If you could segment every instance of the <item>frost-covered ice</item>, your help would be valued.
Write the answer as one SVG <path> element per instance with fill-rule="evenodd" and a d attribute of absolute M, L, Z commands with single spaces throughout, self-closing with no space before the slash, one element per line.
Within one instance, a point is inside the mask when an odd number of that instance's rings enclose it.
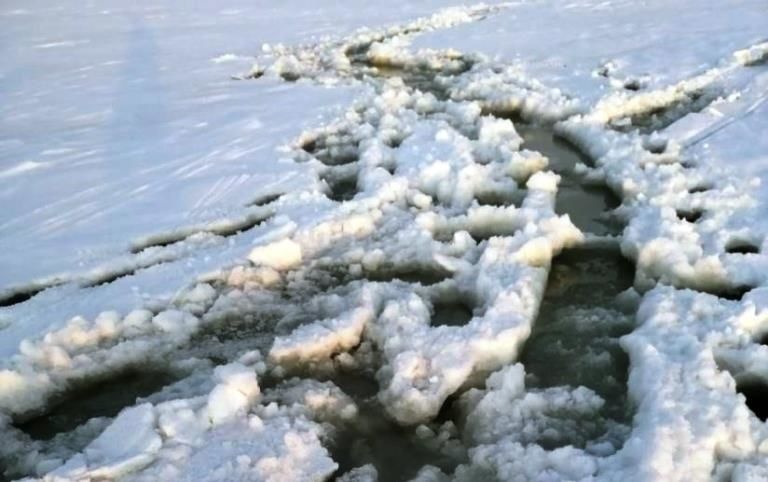
<path fill-rule="evenodd" d="M 0 145 L 0 197 L 12 200 L 0 228 L 6 231 L 0 317 L 0 459 L 6 476 L 48 480 L 387 480 L 444 480 L 755 481 L 768 474 L 768 437 L 763 406 L 768 398 L 766 211 L 766 141 L 755 133 L 766 127 L 767 46 L 763 36 L 768 14 L 758 1 L 724 7 L 716 2 L 579 2 L 562 5 L 540 2 L 440 8 L 431 2 L 400 12 L 368 6 L 353 14 L 339 6 L 240 6 L 216 10 L 221 26 L 196 9 L 177 19 L 166 6 L 100 12 L 128 41 L 96 29 L 75 35 L 78 21 L 68 17 L 58 33 L 34 38 L 22 28 L 63 12 L 3 7 L 8 36 L 24 40 L 10 53 L 31 72 L 33 87 L 14 87 L 5 72 L 0 80 L 11 95 L 3 122 L 14 135 Z M 635 265 L 634 286 L 620 293 L 613 306 L 569 307 L 566 319 L 632 332 L 601 346 L 621 346 L 629 359 L 627 420 L 604 418 L 624 382 L 612 379 L 611 392 L 567 382 L 543 387 L 521 354 L 532 331 L 560 252 L 585 246 L 591 249 L 616 248 Z M 109 411 L 94 411 L 85 422 L 44 437 L 30 428 L 68 400 L 89 405 L 89 390 L 131 373 L 150 376 L 149 367 L 162 372 L 162 384 Z M 563 183 L 606 186 L 622 199 L 612 212 L 590 214 L 623 222 L 621 234 L 597 235 L 555 209 Z M 53 107 L 68 105 L 62 94 L 40 88 L 39 66 L 57 66 L 61 92 L 78 92 L 64 123 L 53 122 L 53 140 L 30 134 L 29 126 L 43 115 L 33 107 L 49 97 Z M 566 170 L 525 138 L 533 123 L 553 132 L 587 156 Z M 615 358 L 555 341 L 553 345 L 576 364 Z M 108 39 L 134 53 L 126 60 L 109 61 L 98 39 Z M 28 179 L 28 194 L 56 185 L 57 203 L 17 192 L 19 179 Z M 178 48 L 192 32 L 205 32 L 204 52 Z M 393 452 L 372 441 L 385 434 L 410 463 L 389 460 Z M 77 49 L 85 66 L 60 65 L 62 49 Z M 55 184 L 76 170 L 90 187 Z M 133 164 L 117 176 L 107 160 Z M 104 87 L 116 79 L 120 103 Z M 84 107 L 87 92 L 104 112 Z M 150 34 L 189 22 L 179 33 Z M 54 251 L 50 264 L 29 261 Z M 283 18 L 283 32 L 268 27 Z"/>

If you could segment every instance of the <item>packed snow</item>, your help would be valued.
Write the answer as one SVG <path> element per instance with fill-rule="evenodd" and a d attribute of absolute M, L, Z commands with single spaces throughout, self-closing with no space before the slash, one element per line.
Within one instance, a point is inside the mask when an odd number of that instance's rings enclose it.
<path fill-rule="evenodd" d="M 0 232 L 0 478 L 49 481 L 136 480 L 693 481 L 759 481 L 768 478 L 768 258 L 763 254 L 768 227 L 768 142 L 760 134 L 768 125 L 768 47 L 764 35 L 768 14 L 763 3 L 579 1 L 562 4 L 546 1 L 456 6 L 436 0 L 415 5 L 271 4 L 101 6 L 4 5 L 0 11 L 7 64 L 0 69 L 4 139 L 0 140 Z M 615 196 L 617 206 L 585 201 L 595 191 Z"/>

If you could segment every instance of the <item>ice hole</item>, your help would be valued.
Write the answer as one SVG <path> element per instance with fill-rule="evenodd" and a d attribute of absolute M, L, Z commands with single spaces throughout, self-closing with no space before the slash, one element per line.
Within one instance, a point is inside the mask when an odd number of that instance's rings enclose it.
<path fill-rule="evenodd" d="M 470 227 L 468 231 L 471 237 L 478 243 L 485 241 L 493 237 L 513 236 L 518 229 L 512 226 L 504 225 L 497 225 L 495 226 L 476 226 Z M 449 238 L 452 239 L 454 233 L 451 233 Z"/>
<path fill-rule="evenodd" d="M 465 326 L 473 317 L 473 311 L 465 301 L 459 299 L 457 300 L 440 300 L 433 303 L 433 313 L 431 319 L 431 326 Z"/>
<path fill-rule="evenodd" d="M 293 82 L 297 81 L 300 77 L 300 75 L 294 72 L 286 71 L 280 73 L 280 77 L 284 80 L 288 82 Z"/>
<path fill-rule="evenodd" d="M 754 67 L 763 66 L 768 64 L 768 50 L 764 50 L 764 51 L 757 55 L 752 56 L 752 57 L 744 62 L 744 67 Z"/>
<path fill-rule="evenodd" d="M 37 416 L 15 426 L 34 439 L 48 440 L 61 433 L 69 432 L 92 418 L 116 416 L 123 408 L 134 405 L 138 399 L 155 393 L 179 379 L 178 374 L 154 369 L 142 369 L 136 368 L 118 374 L 113 377 L 96 382 L 71 388 L 52 404 L 45 414 Z"/>
<path fill-rule="evenodd" d="M 306 140 L 300 145 L 301 149 L 310 154 L 314 154 L 318 147 L 318 139 L 316 138 L 310 138 Z"/>
<path fill-rule="evenodd" d="M 407 67 L 374 65 L 377 76 L 385 79 L 390 78 L 400 78 L 406 86 L 419 91 L 433 94 L 439 100 L 447 100 L 449 97 L 448 88 L 436 80 L 437 75 L 455 75 L 462 72 L 443 71 L 436 69 L 431 69 L 421 66 Z"/>
<path fill-rule="evenodd" d="M 56 285 L 51 285 L 49 286 L 41 286 L 29 287 L 25 289 L 19 289 L 11 292 L 3 296 L 0 296 L 0 307 L 7 307 L 23 303 L 27 301 L 48 288 Z"/>
<path fill-rule="evenodd" d="M 330 189 L 328 196 L 332 201 L 341 202 L 348 201 L 354 198 L 358 191 L 357 186 L 357 180 L 356 176 L 351 178 L 347 178 L 335 180 L 326 179 Z"/>
<path fill-rule="evenodd" d="M 365 278 L 371 281 L 387 282 L 395 280 L 399 280 L 408 283 L 416 284 L 417 283 L 426 286 L 437 284 L 451 277 L 451 273 L 441 269 L 437 268 L 414 266 L 405 266 L 403 267 L 384 268 L 379 270 L 365 272 Z"/>
<path fill-rule="evenodd" d="M 691 194 L 701 193 L 706 192 L 712 189 L 712 185 L 703 184 L 699 184 L 687 190 Z"/>
<path fill-rule="evenodd" d="M 747 406 L 760 420 L 765 421 L 768 419 L 768 385 L 763 381 L 752 379 L 749 379 L 737 382 L 736 390 L 745 397 Z"/>
<path fill-rule="evenodd" d="M 259 338 L 267 338 L 271 340 L 273 337 L 272 332 L 279 321 L 283 318 L 283 314 L 276 310 L 270 310 L 266 309 L 259 313 L 243 314 L 236 316 L 227 317 L 205 326 L 204 328 L 194 335 L 193 342 L 199 342 L 203 339 L 214 339 L 221 343 L 249 340 L 252 345 L 253 340 Z"/>
<path fill-rule="evenodd" d="M 755 244 L 749 241 L 740 239 L 733 239 L 727 243 L 725 248 L 727 253 L 736 254 L 755 254 L 760 252 L 760 248 Z"/>
<path fill-rule="evenodd" d="M 347 56 L 352 63 L 360 63 L 367 62 L 367 54 L 370 49 L 372 42 L 361 42 L 361 43 L 350 45 L 344 50 L 344 55 Z"/>
<path fill-rule="evenodd" d="M 424 443 L 420 443 L 414 430 L 399 426 L 385 418 L 382 410 L 373 411 L 366 416 L 365 425 L 358 430 L 349 430 L 339 433 L 331 450 L 332 459 L 340 465 L 337 474 L 341 475 L 361 465 L 371 464 L 377 469 L 379 482 L 399 482 L 412 479 L 426 465 L 436 466 L 447 473 L 452 473 L 459 464 L 466 461 L 451 457 Z"/>
<path fill-rule="evenodd" d="M 470 380 L 457 391 L 447 397 L 434 420 L 436 423 L 440 424 L 451 421 L 458 426 L 463 424 L 464 412 L 464 407 L 462 407 L 461 398 L 469 389 L 484 389 L 485 380 L 490 373 L 484 373 L 475 380 Z"/>
<path fill-rule="evenodd" d="M 743 297 L 743 296 L 754 288 L 753 286 L 741 285 L 734 286 L 725 286 L 700 290 L 703 292 L 725 299 L 733 301 L 740 301 Z"/>
<path fill-rule="evenodd" d="M 677 217 L 682 220 L 686 221 L 690 223 L 696 223 L 704 214 L 703 210 L 695 209 L 688 210 L 686 209 L 678 209 L 676 212 Z"/>
<path fill-rule="evenodd" d="M 250 72 L 244 75 L 232 75 L 230 78 L 233 80 L 255 80 L 260 78 L 264 76 L 265 71 L 256 67 L 254 67 Z"/>
<path fill-rule="evenodd" d="M 623 84 L 623 88 L 627 90 L 634 91 L 638 91 L 642 88 L 642 84 L 639 79 L 627 79 Z"/>
<path fill-rule="evenodd" d="M 240 310 L 225 314 L 206 324 L 193 336 L 188 346 L 183 348 L 185 357 L 206 358 L 218 365 L 234 361 L 245 351 L 259 350 L 266 354 L 272 345 L 276 336 L 288 334 L 297 327 L 326 316 L 303 306 L 312 294 L 300 297 L 289 293 L 280 293 L 272 299 L 265 297 L 259 301 L 258 309 Z"/>
<path fill-rule="evenodd" d="M 282 294 L 284 298 L 305 300 L 309 297 L 323 292 L 327 292 L 344 285 L 357 277 L 350 273 L 349 265 L 334 264 L 320 266 L 314 265 L 307 268 L 288 272 L 285 276 L 285 282 L 284 290 Z"/>
<path fill-rule="evenodd" d="M 270 204 L 276 201 L 283 196 L 283 193 L 275 193 L 263 195 L 257 198 L 253 201 L 247 204 L 247 206 L 265 206 Z"/>
<path fill-rule="evenodd" d="M 359 160 L 359 154 L 356 146 L 348 146 L 344 148 L 332 149 L 328 149 L 327 154 L 321 156 L 321 161 L 330 166 L 336 166 L 350 164 Z"/>
<path fill-rule="evenodd" d="M 339 371 L 329 379 L 345 393 L 357 401 L 369 400 L 377 394 L 379 387 L 375 379 L 370 375 L 361 372 L 343 371 Z"/>
<path fill-rule="evenodd" d="M 511 193 L 500 191 L 487 191 L 479 193 L 476 193 L 475 198 L 480 205 L 485 205 L 501 207 L 510 206 L 515 206 L 519 207 L 522 203 L 526 193 L 526 190 L 521 190 Z"/>
<path fill-rule="evenodd" d="M 481 105 L 481 116 L 492 116 L 499 118 L 511 120 L 514 124 L 517 131 L 520 133 L 519 124 L 523 125 L 529 121 L 524 119 L 520 107 L 502 105 L 500 106 L 491 104 Z"/>

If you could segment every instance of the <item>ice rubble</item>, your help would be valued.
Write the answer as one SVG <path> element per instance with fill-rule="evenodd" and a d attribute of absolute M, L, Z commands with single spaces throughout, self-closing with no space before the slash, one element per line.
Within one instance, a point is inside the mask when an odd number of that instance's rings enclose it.
<path fill-rule="evenodd" d="M 235 268 L 221 278 L 235 285 L 266 285 L 283 281 L 281 272 L 311 260 L 350 239 L 362 247 L 350 249 L 338 260 L 329 260 L 354 272 L 374 272 L 418 260 L 433 259 L 433 264 L 456 277 L 416 297 L 402 282 L 359 284 L 358 295 L 334 302 L 338 317 L 299 328 L 294 334 L 278 339 L 270 352 L 272 363 L 288 367 L 308 360 L 318 361 L 359 344 L 363 331 L 391 363 L 392 376 L 380 397 L 394 416 L 406 423 L 425 421 L 436 414 L 445 399 L 475 374 L 487 372 L 513 359 L 530 329 L 551 257 L 564 246 L 581 240 L 581 233 L 566 219 L 552 212 L 558 176 L 538 171 L 547 164 L 540 155 L 517 151 L 521 143 L 510 121 L 483 119 L 477 106 L 438 102 L 432 95 L 406 90 L 396 81 L 381 94 L 371 93 L 360 106 L 367 122 L 354 127 L 369 134 L 375 124 L 386 137 L 392 118 L 414 128 L 408 119 L 420 120 L 416 131 L 396 133 L 405 139 L 391 174 L 377 165 L 382 144 L 374 138 L 362 144 L 360 159 L 370 161 L 357 172 L 361 188 L 353 203 L 300 229 L 287 238 L 254 249 L 250 257 L 253 268 Z M 23 360 L 3 373 L 20 379 L 18 391 L 8 394 L 4 408 L 15 414 L 33 396 L 40 407 L 54 391 L 66 389 L 69 379 L 96 377 L 117 366 L 141 362 L 162 346 L 165 354 L 186 340 L 219 313 L 243 311 L 233 304 L 238 288 L 218 296 L 210 285 L 202 284 L 177 299 L 178 309 L 154 315 L 150 312 L 135 312 L 123 318 L 114 313 L 97 319 L 92 326 L 83 320 L 72 320 L 66 328 L 23 350 Z M 437 298 L 458 292 L 470 299 L 480 314 L 465 327 L 430 327 L 430 307 Z M 521 206 L 477 206 L 476 193 L 492 187 L 502 193 L 521 192 L 515 180 L 527 182 Z M 212 421 L 226 419 L 232 409 L 244 407 L 226 386 L 215 388 L 208 397 L 219 401 L 207 414 Z M 398 241 L 382 238 L 366 242 L 385 213 L 392 219 L 384 229 Z M 134 468 L 145 465 L 151 448 L 126 455 L 125 467 Z M 493 235 L 499 218 L 511 223 L 499 237 L 480 244 L 469 235 Z M 58 471 L 85 470 L 81 459 L 72 459 Z M 475 123 L 473 141 L 452 126 L 467 126 L 467 121 Z M 83 367 L 66 366 L 72 355 L 82 355 Z M 101 353 L 112 354 L 110 367 L 99 362 Z M 446 244 L 433 239 L 445 231 L 452 240 Z M 94 469 L 118 474 L 124 462 L 116 461 L 118 468 Z M 299 202 L 307 197 L 298 193 L 287 196 Z M 119 354 L 130 347 L 131 360 Z M 455 366 L 447 372 L 441 365 L 445 362 Z M 455 356 L 469 349 L 472 357 Z M 380 112 L 370 111 L 371 104 L 379 106 Z M 88 469 L 98 462 L 86 461 Z"/>
<path fill-rule="evenodd" d="M 735 62 L 723 61 L 722 65 L 679 85 L 646 93 L 614 95 L 587 112 L 570 102 L 550 103 L 514 90 L 537 85 L 516 72 L 516 81 L 494 84 L 499 75 L 514 75 L 510 69 L 483 70 L 477 66 L 450 84 L 453 98 L 479 98 L 485 110 L 543 120 L 560 120 L 555 130 L 585 151 L 596 163 L 590 177 L 602 179 L 625 199 L 621 212 L 629 223 L 621 242 L 624 253 L 637 262 L 636 288 L 646 291 L 659 282 L 713 293 L 721 298 L 700 294 L 689 295 L 710 300 L 713 309 L 729 302 L 722 298 L 739 298 L 752 287 L 764 284 L 764 274 L 747 266 L 743 253 L 759 253 L 763 232 L 748 231 L 742 216 L 755 206 L 755 195 L 738 187 L 744 183 L 740 178 L 712 166 L 691 166 L 678 143 L 659 134 L 645 135 L 634 130 L 618 131 L 614 127 L 640 121 L 632 118 L 672 107 L 679 110 L 666 119 L 650 119 L 659 128 L 701 106 L 699 92 L 727 88 L 731 77 L 739 75 L 741 66 L 754 63 L 753 57 L 738 53 Z M 624 448 L 614 455 L 601 457 L 573 448 L 544 451 L 540 446 L 522 445 L 512 436 L 522 419 L 515 418 L 498 429 L 508 435 L 491 444 L 469 449 L 475 465 L 457 470 L 458 478 L 486 466 L 504 480 L 525 479 L 549 480 L 595 478 L 602 480 L 696 480 L 714 476 L 754 477 L 760 470 L 750 464 L 758 460 L 763 430 L 735 391 L 731 375 L 720 370 L 713 361 L 722 341 L 710 326 L 700 334 L 715 337 L 698 347 L 683 350 L 678 346 L 660 347 L 690 337 L 689 327 L 672 336 L 653 326 L 654 315 L 669 320 L 670 304 L 681 292 L 669 288 L 654 290 L 646 296 L 639 320 L 643 327 L 623 342 L 632 359 L 631 394 L 638 407 L 635 428 Z M 386 307 L 368 336 L 375 340 L 381 319 L 387 317 L 387 309 L 395 310 L 392 318 L 409 324 L 409 334 L 417 332 L 419 323 L 409 317 L 425 319 L 427 311 L 415 297 Z M 697 411 L 698 403 L 690 406 L 690 398 L 700 399 L 705 393 L 725 403 L 721 412 L 706 411 L 706 422 L 684 410 Z M 680 370 L 672 360 L 660 360 L 653 370 L 647 367 L 655 358 L 649 348 L 670 350 L 689 364 Z M 399 371 L 428 375 L 431 364 L 409 362 L 395 365 L 395 381 Z M 385 389 L 380 398 L 403 423 L 420 420 L 396 415 L 407 399 L 399 395 L 394 411 Z M 471 232 L 471 223 L 458 220 L 428 225 L 456 232 L 457 227 Z M 443 192 L 432 182 L 421 189 L 439 200 Z M 460 181 L 456 189 L 441 200 L 456 203 L 462 191 Z M 428 406 L 419 396 L 411 399 L 417 413 Z M 655 334 L 655 342 L 639 341 L 644 330 Z M 399 147 L 407 153 L 409 139 L 419 138 L 418 130 Z M 411 178 L 431 174 L 432 170 L 417 170 Z M 658 376 L 659 372 L 668 370 L 675 381 Z M 661 421 L 668 417 L 676 421 L 673 429 Z M 685 320 L 682 310 L 676 309 L 677 320 Z M 486 416 L 498 422 L 492 410 Z M 733 323 L 727 323 L 725 330 L 734 330 Z M 748 340 L 747 333 L 735 339 Z M 716 96 L 703 98 L 711 103 Z M 418 154 L 429 157 L 430 150 Z"/>
<path fill-rule="evenodd" d="M 624 134 L 611 129 L 609 125 L 615 120 L 673 105 L 689 93 L 716 85 L 724 89 L 738 80 L 744 61 L 739 55 L 732 60 L 726 58 L 720 66 L 669 88 L 628 96 L 616 95 L 601 101 L 589 115 L 573 117 L 556 125 L 558 132 L 585 151 L 595 162 L 606 183 L 622 196 L 629 223 L 622 240 L 622 251 L 637 262 L 639 286 L 648 289 L 657 281 L 736 297 L 741 290 L 765 283 L 764 273 L 749 268 L 744 256 L 728 256 L 734 242 L 749 242 L 765 237 L 760 224 L 750 230 L 743 215 L 755 207 L 755 182 L 741 180 L 723 167 L 708 165 L 694 166 L 676 141 L 659 135 Z"/>
<path fill-rule="evenodd" d="M 274 403 L 259 404 L 261 396 L 257 375 L 260 356 L 252 353 L 243 356 L 244 363 L 237 362 L 217 367 L 212 374 L 216 385 L 207 396 L 186 399 L 182 398 L 156 404 L 146 403 L 125 409 L 81 454 L 74 455 L 62 465 L 45 475 L 41 480 L 84 480 L 119 477 L 124 480 L 199 480 L 201 468 L 206 474 L 207 480 L 323 480 L 335 470 L 336 466 L 319 440 L 325 433 L 321 426 L 307 418 L 329 409 L 325 406 L 343 395 L 326 389 L 325 394 L 310 384 L 301 391 L 308 400 L 304 406 L 298 401 L 292 406 L 279 406 Z M 209 467 L 214 460 L 218 467 L 211 473 Z M 133 474 L 138 470 L 148 466 L 146 470 Z M 326 403 L 317 405 L 322 397 Z"/>
<path fill-rule="evenodd" d="M 35 412 L 45 406 L 50 397 L 82 379 L 96 379 L 130 366 L 140 365 L 171 351 L 188 340 L 197 327 L 199 320 L 190 311 L 166 310 L 154 315 L 149 310 L 136 310 L 123 317 L 115 312 L 104 312 L 92 321 L 77 317 L 69 321 L 63 328 L 48 333 L 40 341 L 25 340 L 21 343 L 17 357 L 0 371 L 0 379 L 4 388 L 0 397 L 0 410 L 11 415 L 22 415 L 26 412 Z"/>
<path fill-rule="evenodd" d="M 739 188 L 744 181 L 715 167 L 685 164 L 686 151 L 673 139 L 625 128 L 635 117 L 679 104 L 717 81 L 722 88 L 743 67 L 765 58 L 761 45 L 739 53 L 710 72 L 666 89 L 607 97 L 591 109 L 503 64 L 475 60 L 467 72 L 445 67 L 455 55 L 438 52 L 409 53 L 402 34 L 472 19 L 482 10 L 464 10 L 385 33 L 361 34 L 350 41 L 294 49 L 279 47 L 268 49 L 269 71 L 288 80 L 303 77 L 325 80 L 351 71 L 349 51 L 366 56 L 375 65 L 434 69 L 447 100 L 394 79 L 374 84 L 340 120 L 299 136 L 292 154 L 316 173 L 317 183 L 281 197 L 272 235 L 259 239 L 246 264 L 212 273 L 163 312 L 106 313 L 90 323 L 78 318 L 41 339 L 25 341 L 18 356 L 0 372 L 5 385 L 14 388 L 0 398 L 2 413 L 13 416 L 31 408 L 43 408 L 52 395 L 77 380 L 94 378 L 172 351 L 203 330 L 269 306 L 284 320 L 265 361 L 253 352 L 212 371 L 212 389 L 204 395 L 136 405 L 123 411 L 86 449 L 65 461 L 38 457 L 29 461 L 48 480 L 123 476 L 130 480 L 196 480 L 203 471 L 207 480 L 324 480 L 338 468 L 325 449 L 339 424 L 353 423 L 358 412 L 353 400 L 331 383 L 291 380 L 261 395 L 257 374 L 281 378 L 295 372 L 321 373 L 348 364 L 375 368 L 379 400 L 392 418 L 425 434 L 450 395 L 485 380 L 485 388 L 468 390 L 461 398 L 468 460 L 451 475 L 427 466 L 416 477 L 421 480 L 496 478 L 503 480 L 705 480 L 709 477 L 760 480 L 767 448 L 765 427 L 748 409 L 734 381 L 765 380 L 766 347 L 754 343 L 765 334 L 766 306 L 762 287 L 743 295 L 744 287 L 764 284 L 764 272 L 745 268 L 745 255 L 733 250 L 734 242 L 758 243 L 764 233 L 748 229 L 742 214 L 755 204 L 751 191 Z M 523 150 L 512 121 L 488 116 L 494 114 L 555 123 L 556 131 L 583 150 L 595 162 L 587 174 L 608 184 L 624 201 L 619 211 L 628 223 L 620 242 L 624 254 L 636 262 L 636 288 L 644 293 L 636 331 L 621 340 L 633 363 L 628 387 L 637 411 L 624 447 L 556 445 L 579 437 L 568 417 L 592 417 L 605 400 L 585 387 L 525 388 L 525 367 L 512 364 L 529 334 L 541 300 L 551 260 L 562 249 L 584 242 L 584 234 L 553 210 L 558 180 L 541 154 Z M 464 326 L 432 326 L 436 303 L 457 298 L 471 307 L 473 316 Z M 445 274 L 434 284 L 397 278 L 414 267 Z M 366 465 L 344 475 L 342 480 L 375 480 L 375 468 Z M 308 297 L 310 320 L 299 320 L 295 293 Z M 348 202 L 332 203 L 342 182 L 351 187 Z M 131 443 L 113 443 L 130 426 Z M 501 199 L 500 205 L 480 203 L 485 198 Z M 273 293 L 288 290 L 287 302 Z M 214 459 L 228 461 L 211 470 Z"/>
<path fill-rule="evenodd" d="M 379 397 L 394 417 L 404 423 L 422 422 L 436 415 L 446 398 L 473 376 L 498 367 L 515 358 L 520 344 L 527 337 L 544 285 L 551 257 L 564 247 L 579 241 L 582 234 L 566 219 L 554 214 L 554 196 L 557 184 L 557 175 L 535 171 L 544 167 L 541 156 L 515 152 L 521 143 L 510 121 L 481 119 L 479 110 L 464 112 L 449 102 L 445 108 L 429 94 L 400 95 L 397 103 L 392 103 L 394 88 L 386 86 L 384 92 L 367 104 L 384 105 L 386 114 L 408 118 L 411 104 L 427 112 L 427 119 L 418 123 L 396 152 L 393 175 L 375 166 L 361 166 L 358 175 L 365 188 L 354 197 L 358 205 L 390 210 L 428 195 L 429 202 L 412 206 L 415 216 L 403 219 L 387 249 L 371 250 L 358 261 L 364 269 L 375 271 L 384 259 L 398 263 L 398 247 L 426 242 L 421 259 L 434 259 L 454 274 L 455 284 L 451 289 L 472 300 L 477 315 L 464 327 L 430 327 L 430 300 L 409 293 L 408 289 L 375 285 L 362 289 L 359 306 L 337 318 L 302 327 L 290 336 L 278 338 L 269 356 L 282 364 L 321 360 L 357 345 L 363 337 L 372 340 L 390 363 L 381 370 L 393 374 Z M 475 201 L 478 191 L 494 188 L 507 195 L 520 189 L 506 180 L 509 175 L 522 181 L 527 178 L 525 196 L 520 206 L 478 206 Z M 452 110 L 461 113 L 464 127 L 468 120 L 475 121 L 478 140 L 472 141 L 443 120 L 432 121 L 428 118 L 450 116 Z M 321 226 L 302 229 L 293 236 L 293 242 L 312 241 L 307 249 L 316 249 Z M 431 238 L 444 232 L 457 250 L 448 258 L 445 246 Z M 370 109 L 366 113 L 369 123 L 357 128 L 368 130 L 379 121 Z M 494 236 L 480 247 L 471 236 Z M 368 149 L 379 149 L 375 146 L 361 146 L 360 159 L 369 158 Z M 460 259 L 467 248 L 472 248 L 471 259 Z M 393 204 L 390 208 L 382 205 L 383 198 Z"/>
<path fill-rule="evenodd" d="M 475 21 L 499 9 L 499 7 L 480 4 L 465 7 L 446 8 L 429 17 L 420 18 L 409 23 L 378 29 L 363 28 L 354 34 L 342 40 L 331 40 L 315 44 L 293 47 L 280 44 L 266 44 L 262 46 L 262 55 L 259 60 L 244 77 L 257 78 L 265 74 L 272 75 L 291 81 L 303 78 L 313 78 L 322 82 L 337 83 L 340 76 L 353 74 L 356 53 L 365 53 L 367 63 L 391 66 L 418 63 L 429 64 L 432 59 L 426 60 L 422 57 L 414 59 L 403 49 L 394 46 L 406 44 L 410 35 L 451 27 L 464 23 Z"/>

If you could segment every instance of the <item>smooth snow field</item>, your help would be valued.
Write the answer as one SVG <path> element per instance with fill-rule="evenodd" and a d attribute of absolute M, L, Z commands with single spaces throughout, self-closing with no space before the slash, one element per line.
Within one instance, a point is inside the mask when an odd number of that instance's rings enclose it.
<path fill-rule="evenodd" d="M 380 3 L 343 1 L 97 2 L 7 1 L 0 6 L 0 422 L 0 481 L 473 481 L 768 482 L 768 102 L 768 6 L 764 1 L 538 0 L 459 5 L 443 0 Z"/>

